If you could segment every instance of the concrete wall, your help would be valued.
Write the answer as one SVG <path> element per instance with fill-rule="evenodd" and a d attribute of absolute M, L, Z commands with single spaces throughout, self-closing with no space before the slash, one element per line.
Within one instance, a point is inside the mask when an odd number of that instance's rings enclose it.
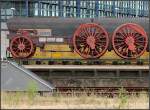
<path fill-rule="evenodd" d="M 1 33 L 1 58 L 6 58 L 6 50 L 9 45 L 9 40 L 7 38 L 7 34 L 9 34 L 8 30 L 6 29 L 8 29 L 6 23 L 5 22 L 1 22 L 1 30 L 2 28 Z"/>
<path fill-rule="evenodd" d="M 14 64 L 10 62 L 4 61 L 2 61 L 1 68 L 2 69 L 1 72 L 1 90 L 4 91 L 24 91 L 28 90 L 31 85 L 37 87 L 38 91 L 51 91 L 53 88 L 53 86 L 49 83 L 45 81 L 36 75 L 32 72 L 31 72 L 20 66 L 15 63 Z"/>

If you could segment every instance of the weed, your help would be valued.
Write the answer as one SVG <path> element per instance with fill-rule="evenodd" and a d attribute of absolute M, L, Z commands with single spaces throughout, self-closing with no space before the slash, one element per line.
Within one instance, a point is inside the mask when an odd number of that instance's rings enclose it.
<path fill-rule="evenodd" d="M 16 92 L 14 96 L 14 100 L 13 101 L 14 105 L 18 105 L 21 99 L 21 93 L 20 92 Z"/>
<path fill-rule="evenodd" d="M 32 81 L 33 82 L 29 82 L 29 84 L 27 88 L 27 94 L 28 98 L 31 103 L 32 105 L 37 94 L 37 90 L 38 92 L 37 88 L 37 84 L 36 83 Z"/>
<path fill-rule="evenodd" d="M 119 109 L 125 107 L 126 104 L 128 100 L 128 96 L 126 94 L 127 92 L 123 87 L 119 89 L 119 94 L 118 99 L 119 97 L 119 108 L 118 106 Z"/>

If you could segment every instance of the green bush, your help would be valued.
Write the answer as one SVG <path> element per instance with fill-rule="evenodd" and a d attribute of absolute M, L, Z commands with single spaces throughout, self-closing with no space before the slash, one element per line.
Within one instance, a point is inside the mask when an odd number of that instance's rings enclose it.
<path fill-rule="evenodd" d="M 118 61 L 113 61 L 112 64 L 114 65 L 118 65 Z"/>
<path fill-rule="evenodd" d="M 36 82 L 32 82 L 34 81 L 30 82 L 29 83 L 29 84 L 27 88 L 27 95 L 30 102 L 31 100 L 31 103 L 33 103 L 38 92 L 37 86 Z"/>

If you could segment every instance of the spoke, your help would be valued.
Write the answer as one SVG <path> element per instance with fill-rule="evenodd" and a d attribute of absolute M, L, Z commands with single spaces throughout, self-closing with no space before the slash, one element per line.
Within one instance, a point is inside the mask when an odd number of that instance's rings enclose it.
<path fill-rule="evenodd" d="M 141 36 L 137 33 L 134 33 L 133 36 L 135 38 Z"/>
<path fill-rule="evenodd" d="M 121 35 L 120 37 L 118 34 L 116 34 L 116 38 L 114 39 L 118 39 L 123 40 L 126 38 Z"/>
<path fill-rule="evenodd" d="M 130 50 L 131 54 L 130 57 L 134 56 L 133 55 L 133 52 L 131 51 Z"/>
<path fill-rule="evenodd" d="M 139 53 L 144 49 L 139 48 L 137 48 L 138 53 Z"/>
<path fill-rule="evenodd" d="M 86 41 L 80 40 L 76 40 L 76 43 L 86 43 Z"/>
<path fill-rule="evenodd" d="M 18 48 L 12 48 L 13 52 L 14 51 L 18 50 Z"/>
<path fill-rule="evenodd" d="M 97 41 L 97 43 L 106 43 L 106 41 Z"/>
<path fill-rule="evenodd" d="M 24 39 L 25 40 L 23 37 L 22 43 L 24 43 Z"/>
<path fill-rule="evenodd" d="M 131 29 L 132 34 L 131 35 L 131 36 L 135 36 L 133 35 L 136 34 L 136 31 L 133 29 Z"/>
<path fill-rule="evenodd" d="M 96 31 L 96 30 L 97 29 L 93 28 L 92 36 L 94 36 Z"/>
<path fill-rule="evenodd" d="M 86 38 L 83 39 L 82 37 L 79 37 L 75 40 L 78 41 L 86 41 Z"/>
<path fill-rule="evenodd" d="M 76 41 L 86 41 L 86 39 L 78 38 L 77 37 Z"/>
<path fill-rule="evenodd" d="M 24 46 L 26 47 L 31 47 L 30 43 L 29 43 Z"/>
<path fill-rule="evenodd" d="M 144 47 L 138 47 L 138 49 L 142 50 L 139 52 L 143 51 Z"/>
<path fill-rule="evenodd" d="M 125 45 L 125 43 L 123 42 L 119 44 L 114 45 L 116 46 L 115 47 L 123 45 Z"/>
<path fill-rule="evenodd" d="M 124 40 L 122 39 L 114 39 L 114 41 L 119 41 L 124 42 Z"/>
<path fill-rule="evenodd" d="M 24 47 L 27 49 L 31 49 L 31 47 L 29 46 Z"/>
<path fill-rule="evenodd" d="M 129 36 L 131 36 L 131 31 L 132 29 L 128 27 L 126 27 L 128 37 Z"/>
<path fill-rule="evenodd" d="M 116 36 L 119 36 L 118 38 L 122 38 L 123 39 L 127 37 L 122 32 L 117 33 Z M 120 34 L 118 35 L 118 34 Z M 121 36 L 120 35 L 121 35 Z"/>
<path fill-rule="evenodd" d="M 99 52 L 97 53 L 101 52 L 100 48 L 98 48 L 98 45 L 95 49 Z"/>
<path fill-rule="evenodd" d="M 20 52 L 19 48 L 18 50 L 17 48 L 16 53 Z"/>
<path fill-rule="evenodd" d="M 141 35 L 137 34 L 135 34 L 134 38 L 136 39 L 134 40 L 138 40 L 142 38 L 143 40 L 143 37 Z"/>
<path fill-rule="evenodd" d="M 135 42 L 135 44 L 137 44 L 139 46 L 144 47 L 142 44 Z"/>
<path fill-rule="evenodd" d="M 92 36 L 96 36 L 99 32 L 100 34 L 99 30 L 96 29 L 95 34 Z"/>
<path fill-rule="evenodd" d="M 97 43 L 96 45 L 99 47 L 106 47 L 104 46 L 106 45 L 102 44 Z"/>
<path fill-rule="evenodd" d="M 87 39 L 88 35 L 85 31 L 85 30 L 82 29 L 82 31 L 84 34 L 85 35 L 81 37 L 86 37 Z"/>
<path fill-rule="evenodd" d="M 17 44 L 21 43 L 19 41 L 19 39 L 16 39 Z"/>
<path fill-rule="evenodd" d="M 84 46 L 85 45 L 87 44 L 84 42 L 80 43 L 79 44 Z"/>
<path fill-rule="evenodd" d="M 90 55 L 93 56 L 95 56 L 93 54 L 93 50 L 91 48 L 90 51 Z"/>
<path fill-rule="evenodd" d="M 15 40 L 12 42 L 18 44 L 18 42 L 19 41 Z"/>
<path fill-rule="evenodd" d="M 21 44 L 21 40 L 22 39 L 18 38 L 19 40 L 19 44 Z"/>
<path fill-rule="evenodd" d="M 23 52 L 26 53 L 26 50 L 25 52 L 26 49 L 23 49 Z"/>
<path fill-rule="evenodd" d="M 145 44 L 147 42 L 145 41 L 136 41 L 137 43 L 141 43 Z"/>
<path fill-rule="evenodd" d="M 127 33 L 126 35 L 126 30 L 124 29 L 123 29 L 119 31 L 122 36 L 125 38 L 129 35 Z M 120 32 L 120 31 L 121 31 L 122 32 Z"/>
<path fill-rule="evenodd" d="M 95 47 L 95 51 L 98 55 L 99 53 Z"/>
<path fill-rule="evenodd" d="M 125 44 L 124 46 L 120 47 L 123 53 L 123 49 L 127 49 L 128 48 Z"/>
<path fill-rule="evenodd" d="M 101 32 L 100 32 L 94 37 L 103 38 L 106 36 L 105 33 Z"/>
<path fill-rule="evenodd" d="M 86 50 L 87 48 L 88 50 L 88 46 L 85 46 L 83 49 L 83 53 L 87 53 Z"/>
<path fill-rule="evenodd" d="M 90 35 L 88 31 L 87 28 L 84 27 L 83 29 L 87 36 L 91 36 Z"/>
<path fill-rule="evenodd" d="M 138 54 L 137 51 L 135 51 L 135 58 Z"/>
<path fill-rule="evenodd" d="M 91 28 L 93 27 L 90 26 L 86 28 L 87 31 L 89 36 L 92 36 L 92 29 Z"/>
<path fill-rule="evenodd" d="M 12 48 L 18 48 L 18 46 L 17 45 L 13 45 Z"/>
<path fill-rule="evenodd" d="M 88 27 L 87 30 L 88 33 L 91 37 L 92 35 L 92 28 Z"/>
<path fill-rule="evenodd" d="M 84 31 L 85 30 L 81 29 L 79 36 L 85 38 L 89 37 L 88 36 Z"/>
<path fill-rule="evenodd" d="M 85 49 L 86 50 L 85 53 L 88 54 L 89 54 L 89 50 L 90 50 L 89 46 L 87 45 Z"/>
<path fill-rule="evenodd" d="M 24 49 L 24 52 L 28 53 L 29 50 L 28 49 Z"/>
<path fill-rule="evenodd" d="M 129 36 L 128 32 L 129 33 L 128 27 L 125 26 L 123 29 L 126 36 Z"/>
<path fill-rule="evenodd" d="M 80 34 L 78 38 L 77 36 L 77 41 L 78 39 L 81 40 L 86 40 L 87 36 L 80 36 Z"/>

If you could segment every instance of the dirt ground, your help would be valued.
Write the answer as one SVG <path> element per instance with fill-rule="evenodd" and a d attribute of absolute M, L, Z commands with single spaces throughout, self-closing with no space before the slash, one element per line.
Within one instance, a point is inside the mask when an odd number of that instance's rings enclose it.
<path fill-rule="evenodd" d="M 84 95 L 80 96 L 65 96 L 61 95 L 57 96 L 41 96 L 37 95 L 33 97 L 26 94 L 19 93 L 11 94 L 6 93 L 2 93 L 1 102 L 1 108 L 4 109 L 88 109 L 121 109 L 119 108 L 128 109 L 148 109 L 149 107 L 149 98 L 147 94 L 141 94 L 137 96 L 133 95 L 120 97 L 118 96 L 111 98 L 102 96 L 98 96 L 94 95 L 88 96 Z"/>

